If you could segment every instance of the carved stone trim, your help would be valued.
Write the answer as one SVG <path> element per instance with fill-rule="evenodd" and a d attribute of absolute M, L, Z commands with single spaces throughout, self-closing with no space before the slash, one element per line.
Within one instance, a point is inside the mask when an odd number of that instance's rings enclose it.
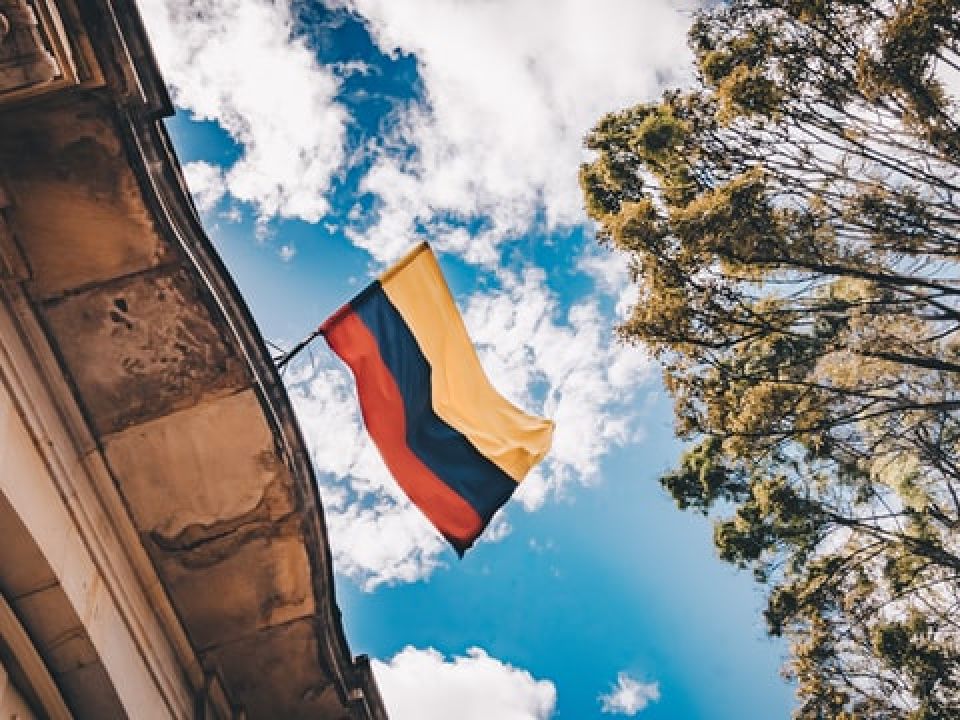
<path fill-rule="evenodd" d="M 36 15 L 25 0 L 0 0 L 0 53 L 0 93 L 51 82 L 62 74 L 59 64 L 44 42 Z"/>
<path fill-rule="evenodd" d="M 11 399 L 49 473 L 22 484 L 0 473 L 0 489 L 47 558 L 54 561 L 52 569 L 77 614 L 84 619 L 84 625 L 119 698 L 131 717 L 142 717 L 136 710 L 150 709 L 149 717 L 188 720 L 193 716 L 193 694 L 203 681 L 202 669 L 169 602 L 124 507 L 106 467 L 28 303 L 16 283 L 0 283 L 0 391 Z"/>
<path fill-rule="evenodd" d="M 0 109 L 18 102 L 73 87 L 93 88 L 102 86 L 105 80 L 97 60 L 88 34 L 75 0 L 0 0 Z"/>
<path fill-rule="evenodd" d="M 2 209 L 0 209 L 0 278 L 11 279 L 19 281 L 29 280 L 30 274 L 26 261 L 8 226 Z"/>
<path fill-rule="evenodd" d="M 11 205 L 8 191 L 6 189 L 1 176 L 0 178 L 0 279 L 9 279 L 24 281 L 30 278 L 29 268 L 25 258 L 14 238 L 7 221 L 7 212 Z"/>
<path fill-rule="evenodd" d="M 46 717 L 50 720 L 73 720 L 73 716 L 66 706 L 58 688 L 27 634 L 2 594 L 0 594 L 0 637 L 10 647 L 15 659 L 41 704 Z"/>

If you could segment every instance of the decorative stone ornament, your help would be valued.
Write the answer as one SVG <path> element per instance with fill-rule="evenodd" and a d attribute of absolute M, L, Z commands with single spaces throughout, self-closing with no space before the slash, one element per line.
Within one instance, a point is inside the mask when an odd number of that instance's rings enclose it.
<path fill-rule="evenodd" d="M 0 14 L 0 44 L 8 34 L 11 28 L 10 22 L 4 14 Z"/>
<path fill-rule="evenodd" d="M 59 64 L 44 43 L 35 13 L 26 0 L 0 0 L 0 93 L 6 92 L 50 82 L 60 76 L 61 72 Z"/>

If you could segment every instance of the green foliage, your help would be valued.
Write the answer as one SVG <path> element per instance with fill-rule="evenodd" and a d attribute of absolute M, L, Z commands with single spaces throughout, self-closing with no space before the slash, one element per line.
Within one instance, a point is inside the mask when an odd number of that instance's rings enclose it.
<path fill-rule="evenodd" d="M 625 252 L 640 300 L 619 331 L 625 340 L 646 345 L 663 364 L 665 385 L 674 398 L 678 432 L 693 443 L 678 468 L 661 479 L 680 507 L 715 516 L 715 543 L 721 558 L 752 571 L 769 589 L 766 618 L 770 631 L 792 643 L 786 673 L 798 682 L 798 718 L 960 718 L 960 202 L 960 132 L 956 104 L 940 83 L 946 72 L 960 72 L 960 5 L 954 0 L 731 0 L 700 13 L 689 34 L 700 78 L 696 88 L 605 116 L 585 140 L 596 159 L 580 169 L 587 212 L 598 222 L 599 240 Z"/>

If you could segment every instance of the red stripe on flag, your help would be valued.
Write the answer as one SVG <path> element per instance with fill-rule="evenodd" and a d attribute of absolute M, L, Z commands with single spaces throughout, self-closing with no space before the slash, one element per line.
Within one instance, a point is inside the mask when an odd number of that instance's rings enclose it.
<path fill-rule="evenodd" d="M 355 377 L 361 409 L 367 429 L 391 472 L 413 503 L 417 505 L 440 531 L 461 553 L 471 546 L 483 528 L 483 521 L 471 505 L 426 467 L 407 445 L 404 404 L 395 379 L 383 361 L 376 339 L 360 318 L 346 306 L 325 324 L 323 330 L 329 345 L 351 369 Z"/>

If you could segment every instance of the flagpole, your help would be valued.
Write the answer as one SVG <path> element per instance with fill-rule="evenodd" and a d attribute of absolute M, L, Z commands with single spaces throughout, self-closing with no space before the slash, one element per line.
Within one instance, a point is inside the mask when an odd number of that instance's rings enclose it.
<path fill-rule="evenodd" d="M 281 370 L 298 354 L 303 350 L 315 339 L 322 333 L 322 326 L 318 326 L 313 332 L 295 346 L 288 352 L 280 357 L 276 362 L 277 370 Z"/>

